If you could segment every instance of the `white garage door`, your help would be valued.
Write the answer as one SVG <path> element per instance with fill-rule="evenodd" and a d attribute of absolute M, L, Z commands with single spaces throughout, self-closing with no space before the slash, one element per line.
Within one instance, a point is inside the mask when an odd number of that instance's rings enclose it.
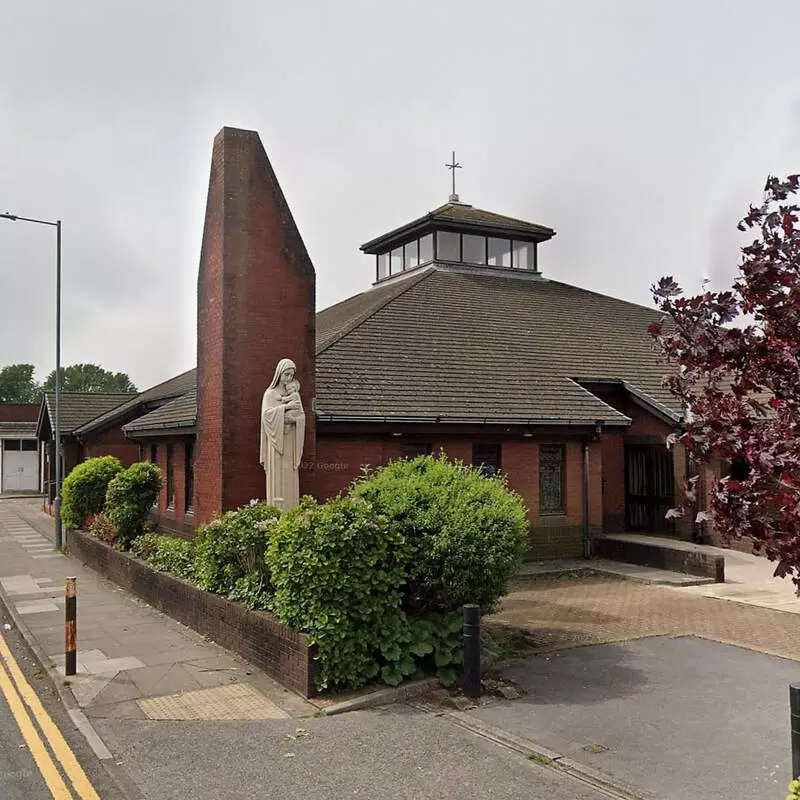
<path fill-rule="evenodd" d="M 3 439 L 2 444 L 2 471 L 0 489 L 5 492 L 22 491 L 37 491 L 39 487 L 39 465 L 38 442 L 34 439 Z"/>

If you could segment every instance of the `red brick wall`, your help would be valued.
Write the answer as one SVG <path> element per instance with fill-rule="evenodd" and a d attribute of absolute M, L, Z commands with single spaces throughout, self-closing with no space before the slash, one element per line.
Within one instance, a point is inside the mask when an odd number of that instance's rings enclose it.
<path fill-rule="evenodd" d="M 330 437 L 321 435 L 317 438 L 315 459 L 305 459 L 301 467 L 303 479 L 301 483 L 308 487 L 306 491 L 320 500 L 330 498 L 348 487 L 351 482 L 361 475 L 362 465 L 379 466 L 403 455 L 403 444 L 400 439 L 380 437 L 360 438 L 349 436 L 336 436 Z"/>
<path fill-rule="evenodd" d="M 306 416 L 305 460 L 315 461 L 315 428 L 313 419 L 315 326 L 315 272 L 257 133 L 224 128 L 214 142 L 198 282 L 198 400 L 195 511 L 197 522 L 204 522 L 220 511 L 235 507 L 265 494 L 265 475 L 259 463 L 260 400 L 282 356 L 296 361 Z M 308 470 L 303 470 L 301 492 L 309 492 Z"/>
<path fill-rule="evenodd" d="M 126 468 L 139 460 L 139 445 L 125 438 L 121 427 L 117 426 L 101 431 L 96 434 L 88 434 L 83 441 L 83 452 L 84 458 L 91 458 L 109 455 L 117 457 Z"/>
<path fill-rule="evenodd" d="M 37 422 L 40 404 L 22 404 L 0 403 L 0 421 L 5 422 Z"/>
<path fill-rule="evenodd" d="M 603 504 L 603 528 L 609 532 L 621 532 L 625 530 L 625 491 L 624 468 L 624 437 L 621 433 L 604 434 L 602 438 L 603 482 L 602 500 Z"/>
<path fill-rule="evenodd" d="M 528 507 L 531 527 L 531 554 L 536 557 L 578 556 L 582 554 L 583 514 L 583 459 L 581 443 L 573 440 L 565 443 L 564 479 L 566 508 L 563 515 L 539 515 L 539 488 L 538 443 L 532 439 L 502 441 L 501 448 L 501 464 L 511 489 L 519 493 Z M 350 483 L 361 474 L 361 464 L 379 466 L 404 454 L 404 448 L 424 440 L 432 444 L 434 454 L 442 450 L 451 458 L 471 463 L 473 439 L 419 437 L 355 436 L 342 435 L 330 436 L 320 432 L 317 442 L 317 460 L 303 464 L 308 474 L 307 485 L 313 486 L 313 495 L 321 501 L 347 488 Z M 600 443 L 591 443 L 589 453 L 589 510 L 591 531 L 598 532 L 602 525 L 603 509 L 602 486 L 603 456 Z"/>

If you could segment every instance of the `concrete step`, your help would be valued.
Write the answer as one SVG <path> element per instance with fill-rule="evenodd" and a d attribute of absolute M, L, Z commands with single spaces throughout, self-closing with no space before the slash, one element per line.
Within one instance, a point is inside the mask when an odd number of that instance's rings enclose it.
<path fill-rule="evenodd" d="M 710 578 L 712 582 L 725 583 L 725 559 L 716 549 L 692 543 L 663 537 L 634 534 L 605 534 L 595 538 L 593 543 L 594 551 L 598 558 L 639 565 L 644 567 L 681 573 L 703 578 Z"/>
<path fill-rule="evenodd" d="M 569 559 L 544 562 L 531 562 L 524 564 L 520 571 L 514 579 L 514 583 L 520 583 L 532 579 L 591 571 L 597 573 L 647 584 L 674 586 L 694 586 L 715 583 L 714 578 L 692 575 L 606 559 L 573 560 Z"/>

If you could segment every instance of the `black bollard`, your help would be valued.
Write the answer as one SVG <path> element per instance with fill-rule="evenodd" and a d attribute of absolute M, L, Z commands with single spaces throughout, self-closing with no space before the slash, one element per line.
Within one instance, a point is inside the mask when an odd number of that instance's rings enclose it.
<path fill-rule="evenodd" d="M 76 613 L 77 609 L 76 586 L 76 577 L 67 578 L 65 593 L 65 676 L 74 676 L 76 673 L 77 628 Z"/>
<path fill-rule="evenodd" d="M 792 760 L 792 780 L 800 776 L 800 683 L 794 683 L 789 686 L 790 692 L 790 718 L 791 738 Z"/>
<path fill-rule="evenodd" d="M 480 639 L 480 606 L 473 604 L 465 604 L 463 608 L 463 690 L 465 695 L 470 698 L 479 698 L 481 694 Z"/>

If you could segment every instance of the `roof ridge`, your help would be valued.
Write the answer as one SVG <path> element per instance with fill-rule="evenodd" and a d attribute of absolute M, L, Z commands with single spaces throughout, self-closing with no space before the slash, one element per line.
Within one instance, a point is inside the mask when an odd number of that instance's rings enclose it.
<path fill-rule="evenodd" d="M 188 369 L 170 378 L 164 380 L 138 393 L 138 395 L 142 395 L 152 391 L 166 384 L 176 380 L 188 374 L 193 371 L 196 371 L 197 367 L 196 366 Z"/>
<path fill-rule="evenodd" d="M 577 290 L 584 293 L 593 295 L 604 299 L 634 307 L 638 309 L 647 311 L 656 314 L 662 313 L 655 307 L 650 307 L 631 301 L 620 298 L 594 290 L 552 279 L 553 278 L 546 278 L 546 281 L 551 284 L 554 284 Z"/>
<path fill-rule="evenodd" d="M 395 294 L 387 293 L 387 297 L 375 307 L 357 317 L 325 345 L 315 352 L 315 357 L 319 356 L 367 321 L 391 302 L 403 295 L 419 283 L 434 273 L 436 269 L 432 267 L 428 267 L 417 275 L 412 275 L 407 278 L 408 284 L 400 291 Z M 347 302 L 346 300 L 341 303 Z"/>

